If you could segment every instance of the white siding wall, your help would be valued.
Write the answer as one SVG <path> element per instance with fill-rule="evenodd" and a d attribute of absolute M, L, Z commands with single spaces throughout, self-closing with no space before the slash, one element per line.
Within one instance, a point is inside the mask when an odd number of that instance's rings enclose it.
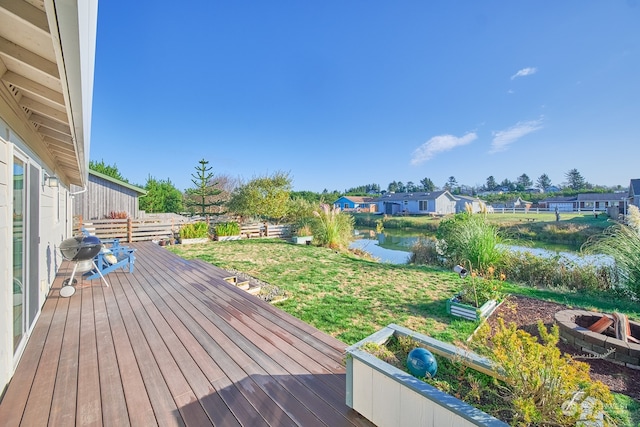
<path fill-rule="evenodd" d="M 26 153 L 29 163 L 44 168 L 42 163 L 16 135 L 8 132 L 0 119 L 0 394 L 4 389 L 13 374 L 14 367 L 13 334 L 13 264 L 13 223 L 12 219 L 13 199 L 13 154 L 17 146 L 22 153 Z M 55 277 L 57 270 L 61 263 L 61 256 L 57 248 L 63 239 L 70 237 L 71 229 L 70 207 L 68 203 L 68 190 L 62 187 L 54 188 L 42 185 L 42 172 L 39 184 L 39 244 L 37 249 L 38 257 L 37 261 L 38 275 L 36 282 L 39 289 L 39 308 L 42 306 Z"/>
<path fill-rule="evenodd" d="M 353 409 L 379 427 L 438 427 L 442 426 L 473 427 L 477 425 L 449 410 L 391 379 L 372 367 L 354 358 L 353 363 Z"/>
<path fill-rule="evenodd" d="M 436 213 L 441 214 L 450 214 L 455 213 L 455 201 L 450 200 L 449 197 L 441 196 L 436 199 Z"/>
<path fill-rule="evenodd" d="M 11 201 L 12 188 L 9 178 L 12 170 L 9 152 L 8 135 L 8 128 L 0 120 L 0 285 L 0 331 L 0 394 L 9 380 L 13 370 L 12 331 L 13 296 L 12 279 L 12 248 L 11 244 L 12 240 Z"/>

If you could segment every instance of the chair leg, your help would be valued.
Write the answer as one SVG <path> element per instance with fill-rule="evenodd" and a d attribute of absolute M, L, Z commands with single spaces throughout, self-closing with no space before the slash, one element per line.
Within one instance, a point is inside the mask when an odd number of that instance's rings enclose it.
<path fill-rule="evenodd" d="M 97 271 L 102 280 L 108 288 L 109 287 L 110 287 L 104 276 L 101 271 L 96 264 L 95 260 L 92 260 L 93 265 L 94 267 Z"/>

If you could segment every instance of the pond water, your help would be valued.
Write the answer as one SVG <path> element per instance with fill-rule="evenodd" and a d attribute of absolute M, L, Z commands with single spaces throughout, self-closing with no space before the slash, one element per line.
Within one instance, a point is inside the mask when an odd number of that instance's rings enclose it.
<path fill-rule="evenodd" d="M 386 231 L 377 235 L 374 230 L 358 228 L 355 232 L 356 239 L 350 244 L 350 248 L 356 248 L 367 252 L 382 262 L 397 264 L 404 264 L 409 261 L 411 254 L 411 248 L 419 238 L 427 234 L 421 233 L 394 230 L 390 232 Z M 526 241 L 524 245 L 514 244 L 505 246 L 515 252 L 528 252 L 537 256 L 548 257 L 560 256 L 571 262 L 584 265 L 592 264 L 597 265 L 604 265 L 613 263 L 612 259 L 603 255 L 582 255 L 565 245 L 533 245 Z"/>

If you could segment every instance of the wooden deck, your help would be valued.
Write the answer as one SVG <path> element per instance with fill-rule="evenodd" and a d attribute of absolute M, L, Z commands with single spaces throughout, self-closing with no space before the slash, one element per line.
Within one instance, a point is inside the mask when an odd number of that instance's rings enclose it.
<path fill-rule="evenodd" d="M 224 272 L 204 262 L 184 260 L 149 241 L 130 245 L 137 249 L 135 273 L 113 272 L 105 276 L 111 286 L 106 288 L 99 280 L 79 282 L 76 294 L 69 298 L 58 297 L 62 280 L 70 275 L 70 266 L 64 266 L 56 280 L 15 374 L 0 405 L 0 423 L 4 426 L 85 425 L 136 426 L 167 425 L 208 426 L 371 426 L 369 422 L 345 405 L 345 371 L 343 360 L 346 345 L 222 280 Z"/>

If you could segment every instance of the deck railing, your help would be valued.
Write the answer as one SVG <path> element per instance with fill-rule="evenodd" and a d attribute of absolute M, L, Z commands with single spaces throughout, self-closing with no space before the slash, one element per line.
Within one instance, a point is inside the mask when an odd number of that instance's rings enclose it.
<path fill-rule="evenodd" d="M 188 222 L 179 222 L 174 220 L 140 219 L 116 219 L 84 220 L 78 216 L 74 218 L 73 230 L 79 234 L 83 229 L 103 240 L 118 239 L 124 242 L 130 242 L 156 240 L 173 240 L 179 237 L 180 228 Z M 265 223 L 240 224 L 240 238 L 257 238 L 261 237 L 278 238 L 287 238 L 291 236 L 291 225 L 277 225 Z M 213 224 L 210 224 L 210 234 L 213 234 Z"/>

